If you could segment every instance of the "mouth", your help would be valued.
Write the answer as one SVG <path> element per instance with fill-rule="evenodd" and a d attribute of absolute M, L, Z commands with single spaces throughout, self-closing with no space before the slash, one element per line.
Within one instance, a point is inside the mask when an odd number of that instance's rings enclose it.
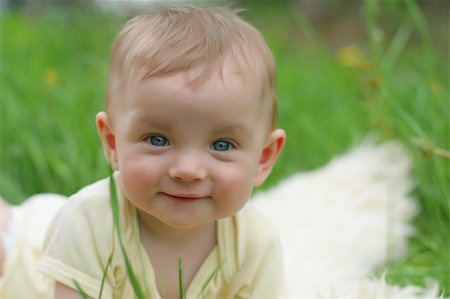
<path fill-rule="evenodd" d="M 188 203 L 197 201 L 206 198 L 202 196 L 183 194 L 171 194 L 162 192 L 161 194 L 164 198 L 169 200 L 170 201 L 178 203 Z"/>

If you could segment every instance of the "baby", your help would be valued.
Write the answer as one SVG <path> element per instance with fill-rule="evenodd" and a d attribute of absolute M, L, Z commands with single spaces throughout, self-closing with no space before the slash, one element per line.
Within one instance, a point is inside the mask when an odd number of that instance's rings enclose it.
<path fill-rule="evenodd" d="M 270 223 L 247 204 L 254 187 L 264 183 L 285 144 L 285 131 L 276 128 L 275 64 L 272 54 L 258 31 L 238 16 L 235 11 L 226 8 L 179 5 L 163 8 L 153 13 L 136 17 L 126 24 L 113 43 L 111 64 L 106 96 L 106 110 L 97 114 L 96 124 L 106 157 L 114 171 L 114 185 L 107 178 L 88 186 L 72 196 L 55 217 L 47 232 L 44 255 L 37 266 L 39 271 L 55 280 L 55 299 L 79 298 L 77 285 L 90 297 L 97 298 L 102 288 L 102 298 L 135 298 L 135 292 L 127 270 L 119 238 L 123 239 L 124 248 L 145 298 L 180 298 L 179 258 L 182 263 L 185 294 L 187 298 L 277 298 L 282 294 L 284 286 L 282 253 L 277 232 Z M 113 217 L 111 195 L 117 193 L 121 228 L 119 236 Z"/>

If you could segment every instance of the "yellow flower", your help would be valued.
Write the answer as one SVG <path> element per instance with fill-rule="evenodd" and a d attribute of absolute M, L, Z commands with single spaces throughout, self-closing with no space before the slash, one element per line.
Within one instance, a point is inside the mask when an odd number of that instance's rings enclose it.
<path fill-rule="evenodd" d="M 347 46 L 340 49 L 339 50 L 336 55 L 338 61 L 344 66 L 357 68 L 363 70 L 367 70 L 370 66 L 369 60 L 367 59 L 359 48 L 354 46 Z"/>
<path fill-rule="evenodd" d="M 442 95 L 443 91 L 443 88 L 439 81 L 433 80 L 431 80 L 430 85 L 431 92 L 434 96 L 438 96 Z"/>
<path fill-rule="evenodd" d="M 58 84 L 60 80 L 60 76 L 58 71 L 56 69 L 50 68 L 51 69 L 46 69 L 44 72 L 44 82 L 47 88 L 51 89 L 52 88 Z"/>

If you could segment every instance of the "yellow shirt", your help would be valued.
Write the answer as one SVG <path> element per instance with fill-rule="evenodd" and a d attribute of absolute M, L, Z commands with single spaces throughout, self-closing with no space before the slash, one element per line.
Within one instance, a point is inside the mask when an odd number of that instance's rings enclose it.
<path fill-rule="evenodd" d="M 99 293 L 104 270 L 107 265 L 108 257 L 113 256 L 107 272 L 102 298 L 127 299 L 136 298 L 125 268 L 123 257 L 114 227 L 109 195 L 109 181 L 105 179 L 86 187 L 70 198 L 49 227 L 45 243 L 45 253 L 38 265 L 39 271 L 64 284 L 73 287 L 75 279 L 87 295 L 97 299 Z M 284 289 L 284 273 L 281 247 L 276 229 L 264 218 L 248 205 L 235 216 L 217 221 L 217 229 L 218 243 L 206 259 L 188 287 L 186 292 L 187 298 L 239 298 L 272 299 L 280 297 Z M 158 299 L 162 298 L 157 289 L 152 265 L 140 242 L 136 213 L 136 209 L 118 193 L 122 225 L 122 236 L 129 258 L 147 298 Z M 199 292 L 207 279 L 222 262 L 223 264 L 217 274 L 204 290 L 204 297 Z"/>

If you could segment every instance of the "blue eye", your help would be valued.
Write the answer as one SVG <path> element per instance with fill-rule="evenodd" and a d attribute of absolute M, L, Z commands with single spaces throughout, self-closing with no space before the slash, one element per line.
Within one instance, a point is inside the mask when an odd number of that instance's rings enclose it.
<path fill-rule="evenodd" d="M 230 150 L 232 148 L 232 144 L 231 143 L 226 141 L 220 140 L 221 141 L 217 141 L 212 144 L 212 149 L 216 151 L 220 151 L 222 152 Z"/>
<path fill-rule="evenodd" d="M 147 140 L 151 145 L 160 147 L 162 146 L 166 146 L 170 143 L 168 141 L 165 137 L 157 135 L 155 136 L 151 136 L 147 137 Z"/>

